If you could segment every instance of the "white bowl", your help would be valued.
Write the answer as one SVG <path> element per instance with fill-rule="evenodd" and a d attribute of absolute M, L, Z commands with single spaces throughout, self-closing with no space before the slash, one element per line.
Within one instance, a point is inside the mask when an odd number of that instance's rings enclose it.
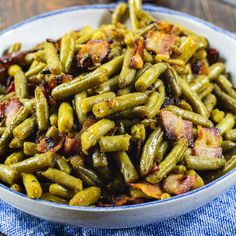
<path fill-rule="evenodd" d="M 156 222 L 181 215 L 199 207 L 215 198 L 236 183 L 236 169 L 218 179 L 210 183 L 203 187 L 179 196 L 175 196 L 170 199 L 134 205 L 117 207 L 75 207 L 52 203 L 42 200 L 32 200 L 28 198 L 23 194 L 14 192 L 4 185 L 0 184 L 0 198 L 6 202 L 19 209 L 32 215 L 45 219 L 61 223 L 82 226 L 102 228 L 111 228 L 132 227 L 146 224 Z M 74 7 L 52 12 L 31 18 L 7 29 L 1 32 L 0 37 L 0 55 L 10 45 L 15 42 L 22 42 L 26 49 L 48 38 L 52 38 L 56 39 L 66 32 L 80 28 L 85 25 L 90 25 L 94 27 L 98 27 L 102 21 L 109 19 L 109 9 L 113 9 L 116 5 L 90 5 L 92 6 Z M 178 12 L 163 8 L 151 6 L 145 6 L 145 9 L 149 11 L 159 19 L 167 19 L 173 22 L 177 22 L 186 26 L 209 39 L 211 46 L 216 48 L 220 51 L 221 55 L 226 61 L 226 69 L 231 73 L 235 83 L 236 75 L 236 41 L 230 33 L 200 19 Z"/>

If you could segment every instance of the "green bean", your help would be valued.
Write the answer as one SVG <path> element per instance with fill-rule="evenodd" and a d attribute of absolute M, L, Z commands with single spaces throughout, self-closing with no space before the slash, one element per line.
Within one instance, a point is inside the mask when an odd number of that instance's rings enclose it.
<path fill-rule="evenodd" d="M 6 128 L 7 127 L 0 127 L 0 136 L 5 132 Z"/>
<path fill-rule="evenodd" d="M 235 89 L 234 89 L 232 84 L 229 80 L 225 75 L 220 75 L 220 76 L 216 78 L 215 82 L 220 86 L 222 90 L 230 96 L 236 99 L 236 93 Z"/>
<path fill-rule="evenodd" d="M 112 24 L 115 24 L 122 21 L 122 19 L 123 19 L 127 9 L 127 4 L 125 3 L 119 3 L 115 9 L 112 15 L 112 19 L 111 20 Z"/>
<path fill-rule="evenodd" d="M 91 111 L 93 106 L 98 103 L 105 101 L 111 98 L 115 98 L 116 97 L 115 93 L 111 92 L 106 92 L 108 93 L 105 93 L 89 97 L 86 98 L 82 98 L 80 104 L 83 114 L 86 114 Z"/>
<path fill-rule="evenodd" d="M 48 167 L 53 166 L 55 162 L 56 156 L 55 154 L 51 152 L 46 152 L 48 153 L 38 154 L 32 157 L 19 162 L 14 164 L 10 165 L 10 167 L 20 172 L 26 172 L 31 173 L 35 172 L 39 170 L 42 170 Z"/>
<path fill-rule="evenodd" d="M 230 110 L 235 114 L 236 108 L 236 99 L 235 99 L 222 91 L 218 85 L 214 84 L 214 92 L 216 96 L 223 105 L 224 106 Z"/>
<path fill-rule="evenodd" d="M 188 83 L 191 83 L 193 80 L 193 74 L 191 69 L 191 65 L 189 64 L 187 64 L 185 68 L 186 68 L 186 72 L 188 73 L 184 76 L 184 78 Z"/>
<path fill-rule="evenodd" d="M 17 52 L 21 50 L 22 44 L 18 42 L 19 43 L 15 43 L 10 46 L 8 50 L 8 54 L 9 53 Z"/>
<path fill-rule="evenodd" d="M 76 206 L 88 206 L 95 203 L 100 198 L 101 192 L 100 188 L 94 187 L 90 187 L 85 189 L 80 192 L 76 193 L 71 200 L 70 199 L 69 205 Z"/>
<path fill-rule="evenodd" d="M 228 140 L 227 141 L 223 141 L 221 145 L 223 152 L 229 151 L 236 148 L 236 143 L 232 141 Z"/>
<path fill-rule="evenodd" d="M 107 136 L 100 137 L 99 142 L 100 150 L 105 153 L 108 152 L 126 151 L 129 149 L 130 141 L 131 136 L 127 134 L 123 135 Z"/>
<path fill-rule="evenodd" d="M 67 199 L 68 199 L 72 198 L 74 194 L 72 190 L 68 189 L 61 185 L 57 184 L 51 184 L 49 188 L 49 193 L 51 193 L 53 195 Z"/>
<path fill-rule="evenodd" d="M 51 126 L 47 131 L 45 135 L 45 137 L 50 137 L 54 139 L 54 140 L 58 140 L 59 136 L 59 131 L 55 126 Z"/>
<path fill-rule="evenodd" d="M 45 130 L 48 128 L 49 122 L 49 109 L 47 100 L 42 91 L 40 87 L 36 87 L 35 91 L 36 107 L 36 113 L 38 128 L 41 131 Z"/>
<path fill-rule="evenodd" d="M 56 49 L 52 43 L 45 43 L 45 48 L 44 46 L 46 60 L 48 67 L 52 74 L 56 74 L 57 75 L 61 74 L 63 69 L 62 64 L 59 59 L 59 57 L 57 53 Z"/>
<path fill-rule="evenodd" d="M 142 190 L 136 189 L 131 187 L 129 190 L 129 193 L 132 198 L 138 198 L 151 199 L 151 197 L 150 197 L 143 192 Z"/>
<path fill-rule="evenodd" d="M 100 94 L 108 92 L 114 92 L 118 90 L 119 86 L 119 77 L 118 75 L 101 84 L 94 90 L 96 93 Z"/>
<path fill-rule="evenodd" d="M 209 71 L 209 72 L 208 76 L 210 81 L 214 80 L 221 74 L 225 71 L 225 66 L 224 64 L 219 62 L 220 63 L 216 63 L 210 66 Z"/>
<path fill-rule="evenodd" d="M 70 104 L 66 102 L 62 102 L 60 106 L 58 112 L 58 128 L 60 132 L 69 132 L 71 129 L 74 123 L 73 109 L 70 105 Z"/>
<path fill-rule="evenodd" d="M 135 69 L 130 66 L 130 62 L 132 57 L 134 53 L 134 48 L 128 47 L 126 51 L 125 55 L 121 72 L 119 76 L 119 87 L 122 88 L 123 88 L 131 84 L 135 77 L 136 71 L 136 69 Z"/>
<path fill-rule="evenodd" d="M 135 31 L 139 28 L 139 23 L 137 17 L 137 11 L 136 0 L 130 0 L 128 1 L 129 9 L 129 14 L 131 22 L 132 29 Z"/>
<path fill-rule="evenodd" d="M 180 85 L 180 78 L 178 74 L 174 68 L 170 66 L 168 66 L 168 70 L 166 72 L 168 79 L 168 83 L 170 84 L 172 96 L 175 98 L 176 98 L 180 97 L 182 93 Z"/>
<path fill-rule="evenodd" d="M 199 46 L 192 37 L 182 37 L 182 42 L 178 50 L 180 51 L 180 55 L 176 58 L 183 60 L 186 64 L 187 63 L 197 50 L 198 48 L 199 50 Z"/>
<path fill-rule="evenodd" d="M 194 125 L 200 125 L 204 127 L 213 127 L 213 126 L 212 122 L 205 117 L 196 113 L 190 111 L 184 110 L 176 106 L 171 105 L 167 107 L 168 110 L 173 112 L 177 115 L 181 116 L 183 119 L 191 121 Z"/>
<path fill-rule="evenodd" d="M 52 126 L 57 126 L 58 120 L 58 115 L 55 113 L 53 114 L 49 117 L 51 127 Z"/>
<path fill-rule="evenodd" d="M 81 191 L 83 187 L 82 185 L 82 181 L 78 178 L 75 177 L 68 174 L 63 171 L 51 168 L 49 168 L 41 174 L 43 175 L 43 176 L 50 180 L 54 181 L 59 184 L 63 185 L 71 189 L 73 189 L 77 191 Z"/>
<path fill-rule="evenodd" d="M 32 69 L 30 68 L 25 74 L 26 77 L 28 78 L 34 75 L 36 75 L 42 71 L 46 66 L 46 65 L 45 63 L 39 62 L 38 65 L 37 65 L 33 68 Z"/>
<path fill-rule="evenodd" d="M 32 156 L 36 155 L 37 149 L 37 144 L 33 142 L 24 142 L 23 147 L 23 151 L 25 155 Z"/>
<path fill-rule="evenodd" d="M 182 79 L 180 79 L 180 83 L 182 90 L 183 95 L 187 101 L 191 104 L 196 112 L 205 117 L 207 117 L 209 116 L 208 112 L 206 108 L 196 93 L 197 92 L 192 91 L 190 87 L 187 82 Z"/>
<path fill-rule="evenodd" d="M 143 73 L 138 79 L 135 84 L 135 87 L 137 91 L 146 91 L 148 87 L 149 87 L 154 83 L 155 83 L 158 78 L 161 74 L 167 70 L 167 66 L 163 63 L 158 63 L 152 66 Z"/>
<path fill-rule="evenodd" d="M 25 120 L 19 125 L 13 129 L 13 136 L 18 139 L 20 140 L 24 140 L 31 135 L 34 131 L 36 127 L 36 116 L 33 115 Z"/>
<path fill-rule="evenodd" d="M 0 164 L 0 181 L 8 184 L 11 185 L 17 182 L 18 182 L 19 177 L 19 173 L 15 170 L 9 166 L 8 165 Z"/>
<path fill-rule="evenodd" d="M 16 95 L 16 92 L 12 92 L 10 93 L 9 93 L 0 98 L 0 102 L 2 102 L 8 100 L 9 100 Z"/>
<path fill-rule="evenodd" d="M 37 84 L 40 84 L 45 78 L 46 77 L 42 74 L 36 74 L 38 75 L 33 75 L 28 78 L 29 82 Z"/>
<path fill-rule="evenodd" d="M 108 79 L 108 75 L 107 70 L 100 67 L 96 70 L 84 76 L 82 80 L 81 79 L 77 81 L 76 79 L 66 83 L 64 83 L 56 87 L 52 90 L 52 94 L 53 98 L 57 100 L 72 95 L 79 93 L 90 88 L 93 88 L 104 82 L 106 82 Z"/>
<path fill-rule="evenodd" d="M 140 162 L 140 172 L 142 176 L 143 176 L 147 175 L 150 171 L 152 167 L 158 150 L 161 143 L 163 139 L 163 133 L 161 129 L 159 127 L 153 131 L 150 135 L 145 144 L 143 148 L 142 154 Z"/>
<path fill-rule="evenodd" d="M 15 152 L 8 156 L 5 161 L 4 163 L 7 165 L 9 165 L 22 161 L 24 158 L 25 157 L 23 152 L 21 151 L 19 152 Z"/>
<path fill-rule="evenodd" d="M 162 161 L 167 150 L 169 145 L 167 141 L 162 141 L 162 142 L 157 150 L 156 154 L 155 159 L 157 162 L 158 163 L 160 163 Z"/>
<path fill-rule="evenodd" d="M 84 160 L 81 156 L 77 155 L 73 155 L 75 156 L 71 156 L 70 159 L 70 163 L 73 169 L 77 169 L 79 166 L 84 167 Z"/>
<path fill-rule="evenodd" d="M 20 140 L 16 138 L 13 138 L 9 144 L 9 147 L 12 149 L 19 149 L 23 147 L 23 140 Z"/>
<path fill-rule="evenodd" d="M 114 98 L 112 98 L 105 102 L 101 102 L 94 105 L 92 110 L 96 118 L 101 118 L 109 115 L 113 113 L 125 110 L 132 107 L 140 105 L 146 102 L 146 101 L 148 97 L 145 93 L 134 92 L 136 93 L 132 93 Z"/>
<path fill-rule="evenodd" d="M 12 65 L 9 69 L 8 71 L 9 75 L 14 76 L 14 81 L 16 96 L 18 96 L 20 98 L 27 98 L 28 96 L 28 86 L 27 79 L 25 75 L 20 66 L 16 65 Z"/>
<path fill-rule="evenodd" d="M 75 49 L 75 39 L 72 33 L 71 33 L 64 35 L 61 39 L 60 57 L 61 65 L 62 63 L 63 70 L 65 73 L 69 73 L 70 71 L 71 66 L 74 55 Z"/>
<path fill-rule="evenodd" d="M 234 127 L 235 123 L 234 116 L 230 113 L 228 113 L 221 122 L 217 124 L 216 129 L 217 127 L 220 131 L 221 136 L 222 135 L 229 130 L 230 130 Z"/>
<path fill-rule="evenodd" d="M 86 116 L 83 114 L 81 106 L 81 101 L 82 99 L 87 97 L 87 93 L 84 91 L 82 92 L 81 92 L 76 95 L 75 94 L 74 100 L 74 104 L 77 117 L 79 125 L 82 126 L 83 122 L 86 120 Z"/>
<path fill-rule="evenodd" d="M 83 172 L 81 170 L 77 169 L 76 168 L 76 172 L 83 182 L 86 187 L 96 186 L 95 182 L 88 176 Z"/>
<path fill-rule="evenodd" d="M 139 36 L 143 36 L 148 32 L 152 30 L 158 29 L 157 28 L 158 26 L 156 22 L 152 23 L 143 28 L 139 29 L 137 32 L 137 33 Z"/>
<path fill-rule="evenodd" d="M 131 128 L 131 132 L 132 136 L 134 139 L 144 141 L 146 138 L 146 133 L 145 126 L 142 124 L 134 124 Z"/>
<path fill-rule="evenodd" d="M 45 50 L 38 50 L 38 51 L 34 53 L 34 57 L 35 61 L 42 62 L 42 63 L 46 63 L 46 59 Z"/>
<path fill-rule="evenodd" d="M 225 113 L 224 112 L 219 110 L 220 109 L 214 109 L 211 113 L 211 118 L 214 122 L 218 123 L 222 121 L 225 115 Z"/>
<path fill-rule="evenodd" d="M 216 170 L 224 167 L 226 161 L 224 159 L 220 158 L 212 158 L 201 156 L 185 156 L 184 159 L 185 164 L 188 169 L 199 170 Z"/>
<path fill-rule="evenodd" d="M 18 184 L 13 184 L 13 186 L 12 184 L 10 188 L 15 191 L 18 192 L 22 192 L 21 186 Z"/>
<path fill-rule="evenodd" d="M 178 105 L 179 107 L 185 110 L 189 111 L 193 111 L 193 110 L 190 104 L 185 101 L 186 100 L 181 100 Z"/>
<path fill-rule="evenodd" d="M 27 196 L 30 198 L 40 198 L 42 195 L 42 189 L 40 185 L 40 184 L 35 176 L 31 174 L 27 173 L 22 173 L 22 175 L 23 183 L 27 193 Z"/>
<path fill-rule="evenodd" d="M 125 151 L 122 151 L 114 153 L 114 156 L 120 168 L 120 170 L 122 174 L 124 177 L 126 183 L 130 183 L 133 182 L 138 179 L 138 174 L 129 157 Z"/>
<path fill-rule="evenodd" d="M 117 92 L 117 96 L 121 96 L 126 95 L 132 92 L 132 86 L 128 86 L 122 89 L 119 89 Z"/>
<path fill-rule="evenodd" d="M 182 158 L 187 148 L 187 141 L 182 139 L 178 141 L 173 148 L 166 158 L 159 164 L 159 168 L 153 173 L 148 175 L 146 178 L 147 181 L 153 184 L 156 184 L 160 182 L 163 178 L 167 176 L 167 174 L 173 170 L 176 165 Z"/>
<path fill-rule="evenodd" d="M 154 60 L 152 55 L 145 49 L 144 48 L 143 54 L 143 58 L 144 62 L 152 63 Z"/>
<path fill-rule="evenodd" d="M 148 23 L 152 22 L 156 20 L 152 15 L 147 12 L 142 10 L 143 9 L 138 9 L 136 13 L 139 19 L 147 23 Z"/>
<path fill-rule="evenodd" d="M 78 44 L 79 45 L 85 43 L 90 40 L 96 31 L 91 29 L 91 30 L 81 35 L 82 36 L 77 39 L 76 40 L 76 49 Z"/>
<path fill-rule="evenodd" d="M 160 201 L 161 200 L 167 199 L 171 197 L 171 195 L 167 193 L 163 193 L 161 196 L 161 197 Z"/>
<path fill-rule="evenodd" d="M 41 197 L 41 199 L 46 200 L 44 201 L 55 202 L 61 204 L 67 204 L 68 202 L 64 199 L 59 197 L 46 192 L 44 192 Z"/>
<path fill-rule="evenodd" d="M 97 150 L 93 153 L 92 157 L 93 161 L 93 166 L 96 168 L 103 168 L 108 166 L 108 163 L 107 158 L 105 154 L 106 153 L 101 152 Z"/>
<path fill-rule="evenodd" d="M 232 129 L 227 131 L 226 130 L 224 137 L 226 140 L 235 141 L 236 141 L 236 129 Z"/>
<path fill-rule="evenodd" d="M 60 156 L 58 156 L 56 160 L 56 163 L 59 169 L 64 172 L 68 174 L 70 174 L 72 170 L 71 169 L 71 168 L 67 162 L 67 161 L 64 157 Z"/>
<path fill-rule="evenodd" d="M 209 78 L 207 76 L 201 75 L 197 77 L 198 78 L 194 80 L 190 85 L 190 86 L 192 90 L 193 91 L 197 92 L 201 91 L 204 86 L 205 88 L 205 85 L 209 84 Z"/>
<path fill-rule="evenodd" d="M 84 132 L 82 133 L 81 138 L 81 143 L 83 152 L 86 154 L 88 153 L 87 150 L 96 144 L 100 137 L 104 136 L 106 134 L 112 129 L 115 127 L 115 123 L 114 122 L 107 119 L 102 119 L 91 126 Z"/>
<path fill-rule="evenodd" d="M 198 92 L 198 96 L 201 100 L 208 95 L 211 94 L 214 88 L 215 87 L 211 84 L 207 85 L 205 89 L 199 93 Z"/>
<path fill-rule="evenodd" d="M 206 96 L 203 100 L 203 102 L 209 114 L 212 112 L 217 103 L 217 100 L 215 96 L 216 95 L 210 94 Z"/>

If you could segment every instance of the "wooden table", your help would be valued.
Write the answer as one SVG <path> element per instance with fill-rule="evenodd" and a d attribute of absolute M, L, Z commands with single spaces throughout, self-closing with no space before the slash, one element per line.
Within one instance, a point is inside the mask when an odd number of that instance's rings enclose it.
<path fill-rule="evenodd" d="M 110 3 L 116 1 L 102 0 L 0 0 L 0 19 L 1 29 L 5 28 L 20 21 L 30 17 L 44 12 L 71 6 L 98 3 Z M 213 0 L 156 0 L 152 1 L 147 1 L 154 4 L 182 11 L 199 17 L 205 19 L 230 31 L 236 32 L 236 8 L 231 5 L 226 4 L 222 4 L 221 1 Z"/>

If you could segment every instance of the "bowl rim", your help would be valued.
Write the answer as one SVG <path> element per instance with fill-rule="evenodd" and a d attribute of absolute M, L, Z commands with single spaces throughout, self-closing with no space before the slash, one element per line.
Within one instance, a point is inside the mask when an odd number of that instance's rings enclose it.
<path fill-rule="evenodd" d="M 180 200 L 204 190 L 212 188 L 215 185 L 224 180 L 236 172 L 236 168 L 213 181 L 199 188 L 186 193 L 162 200 L 154 200 L 149 202 L 143 203 L 124 206 L 100 207 L 93 207 L 73 206 L 65 205 L 53 202 L 51 202 L 39 199 L 31 199 L 26 196 L 26 194 L 20 193 L 13 190 L 0 182 L 0 188 L 23 199 L 27 201 L 34 202 L 47 206 L 52 207 L 77 211 L 92 212 L 114 212 L 140 208 L 152 206 L 157 206 L 166 202 L 173 202 L 176 200 Z M 0 37 L 26 24 L 36 21 L 40 19 L 75 11 L 92 10 L 100 10 L 98 9 L 107 10 L 111 10 L 118 4 L 114 3 L 112 4 L 96 4 L 80 6 L 74 6 L 52 11 L 37 15 L 22 21 L 9 27 L 5 29 L 0 32 Z M 143 8 L 148 11 L 152 12 L 156 12 L 163 13 L 170 15 L 174 15 L 182 17 L 187 18 L 197 23 L 210 28 L 219 33 L 223 34 L 227 37 L 236 42 L 236 38 L 234 34 L 215 25 L 211 23 L 197 17 L 181 12 L 163 7 L 159 7 L 151 4 L 144 4 Z"/>

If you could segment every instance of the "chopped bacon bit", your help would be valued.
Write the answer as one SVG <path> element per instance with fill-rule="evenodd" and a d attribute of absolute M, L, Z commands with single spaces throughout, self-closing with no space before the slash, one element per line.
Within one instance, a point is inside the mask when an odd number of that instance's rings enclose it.
<path fill-rule="evenodd" d="M 63 83 L 66 83 L 72 80 L 73 79 L 71 75 L 67 75 L 63 74 L 65 75 L 61 75 L 55 76 L 53 74 L 53 79 L 52 77 L 49 83 L 48 82 L 48 86 L 51 90 L 52 89 L 59 85 Z"/>
<path fill-rule="evenodd" d="M 8 94 L 9 93 L 16 91 L 15 90 L 15 86 L 14 81 L 11 81 L 6 90 Z"/>
<path fill-rule="evenodd" d="M 87 129 L 95 123 L 96 123 L 96 121 L 93 117 L 89 117 L 84 121 L 82 129 L 85 130 Z"/>
<path fill-rule="evenodd" d="M 192 146 L 193 144 L 194 139 L 193 134 L 193 127 L 192 122 L 184 120 L 172 112 L 164 109 L 165 110 L 161 110 L 160 115 L 160 121 L 163 128 L 168 139 L 173 140 L 178 140 L 182 138 L 186 139 L 188 142 L 189 146 Z"/>
<path fill-rule="evenodd" d="M 65 140 L 64 135 L 60 134 L 58 140 L 55 140 L 51 137 L 46 137 L 40 140 L 37 146 L 37 151 L 42 152 L 40 153 L 44 153 L 50 151 L 55 152 L 55 153 L 62 148 L 63 144 Z"/>
<path fill-rule="evenodd" d="M 86 45 L 84 45 L 78 53 L 77 56 L 77 64 L 79 68 L 89 69 L 100 65 L 105 62 L 108 58 L 108 57 L 110 50 L 110 42 L 106 40 L 89 40 Z"/>
<path fill-rule="evenodd" d="M 194 155 L 198 156 L 213 157 L 217 158 L 221 158 L 222 156 L 221 140 L 220 131 L 216 128 L 204 128 L 200 126 L 198 126 L 198 137 L 196 141 L 195 142 L 193 149 Z"/>
<path fill-rule="evenodd" d="M 158 54 L 169 55 L 171 55 L 173 50 L 173 48 L 177 41 L 178 37 L 174 35 L 166 34 L 155 31 L 151 31 L 147 33 L 147 37 L 145 43 L 146 41 L 146 46 L 147 50 L 152 51 Z"/>
<path fill-rule="evenodd" d="M 135 40 L 135 48 L 133 56 L 131 58 L 130 66 L 136 69 L 141 69 L 143 67 L 143 63 L 144 63 L 142 58 L 143 54 L 144 44 L 144 40 L 142 39 L 139 39 Z"/>
<path fill-rule="evenodd" d="M 207 49 L 207 58 L 210 65 L 215 64 L 213 63 L 219 62 L 220 56 L 220 55 L 217 49 L 212 48 L 208 48 L 210 49 Z"/>
<path fill-rule="evenodd" d="M 64 145 L 64 149 L 66 154 L 74 155 L 76 154 L 80 154 L 82 153 L 81 140 L 76 137 L 72 138 L 71 138 L 67 136 L 66 137 Z"/>
<path fill-rule="evenodd" d="M 0 58 L 0 64 L 1 62 L 4 66 L 8 67 L 19 62 L 19 61 L 23 60 L 23 59 L 27 53 L 30 53 L 27 51 L 17 51 L 19 52 L 15 52 L 9 53 L 1 57 Z"/>
<path fill-rule="evenodd" d="M 186 176 L 182 174 L 174 175 L 172 174 L 168 176 L 168 177 L 164 179 L 163 184 L 163 190 L 168 193 L 170 194 L 179 195 L 187 192 L 190 190 L 195 188 L 196 182 L 196 176 L 186 175 L 188 176 Z"/>
<path fill-rule="evenodd" d="M 154 185 L 149 183 L 144 182 L 142 183 L 131 183 L 130 186 L 136 189 L 139 189 L 140 190 L 148 196 L 156 199 L 161 199 L 161 194 L 162 196 L 163 192 L 158 184 Z"/>
<path fill-rule="evenodd" d="M 157 21 L 158 29 L 158 30 L 163 33 L 168 34 L 178 35 L 180 30 L 179 29 L 178 27 L 174 26 L 174 25 L 169 23 L 165 21 Z"/>
<path fill-rule="evenodd" d="M 57 105 L 57 101 L 53 98 L 51 94 L 51 90 L 48 86 L 46 82 L 43 80 L 42 81 L 42 82 L 40 86 L 44 95 L 46 98 L 49 104 L 53 107 L 55 107 Z"/>
<path fill-rule="evenodd" d="M 116 201 L 114 205 L 117 206 L 122 206 L 132 204 L 137 204 L 144 203 L 145 201 L 144 199 L 140 198 L 134 198 L 127 196 L 125 196 Z"/>
<path fill-rule="evenodd" d="M 208 64 L 205 61 L 197 60 L 193 63 L 192 62 L 191 68 L 194 74 L 203 75 L 208 75 L 209 73 L 209 68 Z"/>

